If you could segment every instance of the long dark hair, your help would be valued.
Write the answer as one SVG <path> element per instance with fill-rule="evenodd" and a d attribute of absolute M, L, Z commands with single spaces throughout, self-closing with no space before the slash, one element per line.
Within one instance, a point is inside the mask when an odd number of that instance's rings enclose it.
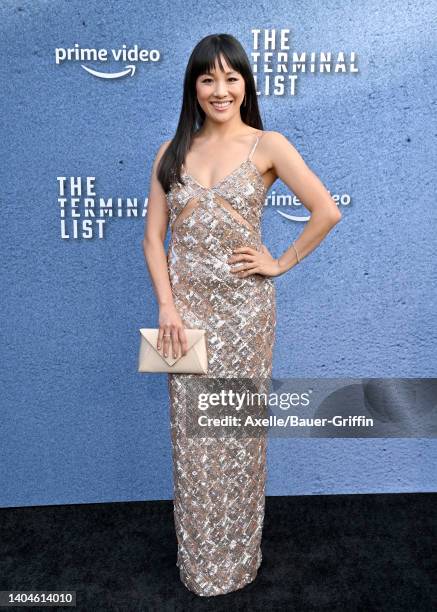
<path fill-rule="evenodd" d="M 197 43 L 191 54 L 186 69 L 184 78 L 182 107 L 177 128 L 174 137 L 161 158 L 157 171 L 157 176 L 165 192 L 168 192 L 173 182 L 182 182 L 181 167 L 190 148 L 194 134 L 199 130 L 205 120 L 205 114 L 198 103 L 196 92 L 196 81 L 199 75 L 212 71 L 217 60 L 221 70 L 224 70 L 220 54 L 226 58 L 227 63 L 243 77 L 245 82 L 245 103 L 240 106 L 241 121 L 250 126 L 262 130 L 263 126 L 259 110 L 255 84 L 248 57 L 240 42 L 230 34 L 213 34 L 207 36 Z"/>

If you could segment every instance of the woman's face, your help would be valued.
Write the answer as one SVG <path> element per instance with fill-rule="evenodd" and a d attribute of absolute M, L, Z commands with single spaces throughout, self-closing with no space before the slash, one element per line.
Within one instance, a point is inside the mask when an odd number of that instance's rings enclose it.
<path fill-rule="evenodd" d="M 215 121 L 227 121 L 237 113 L 240 114 L 240 107 L 243 101 L 245 93 L 245 83 L 241 74 L 237 72 L 230 66 L 226 62 L 225 58 L 221 56 L 224 72 L 222 72 L 217 61 L 212 72 L 199 75 L 196 82 L 196 91 L 199 104 L 206 116 Z"/>

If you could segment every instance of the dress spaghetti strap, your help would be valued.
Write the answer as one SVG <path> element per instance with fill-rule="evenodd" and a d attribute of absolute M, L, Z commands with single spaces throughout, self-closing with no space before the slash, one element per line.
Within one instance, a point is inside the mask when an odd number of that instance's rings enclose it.
<path fill-rule="evenodd" d="M 249 154 L 248 160 L 251 160 L 254 152 L 259 142 L 262 137 L 263 136 L 258 136 Z"/>

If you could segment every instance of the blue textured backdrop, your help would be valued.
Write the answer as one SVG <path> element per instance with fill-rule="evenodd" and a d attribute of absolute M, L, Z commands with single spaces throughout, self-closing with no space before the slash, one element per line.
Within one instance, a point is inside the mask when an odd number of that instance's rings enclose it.
<path fill-rule="evenodd" d="M 357 51 L 359 73 L 300 75 L 296 97 L 259 96 L 265 129 L 281 131 L 291 140 L 331 192 L 351 195 L 351 205 L 341 207 L 343 218 L 324 243 L 301 264 L 277 280 L 277 326 L 274 377 L 416 377 L 437 376 L 436 237 L 436 39 L 433 24 L 437 2 L 293 3 L 286 1 L 240 3 L 223 0 L 212 7 L 188 1 L 144 3 L 88 2 L 3 2 L 0 8 L 3 161 L 1 165 L 2 223 L 1 256 L 2 287 L 1 388 L 2 433 L 0 506 L 12 506 L 172 498 L 171 454 L 166 376 L 137 374 L 138 328 L 157 326 L 157 306 L 142 254 L 143 218 L 110 219 L 104 240 L 61 240 L 56 176 L 95 176 L 100 195 L 146 198 L 153 157 L 162 141 L 172 137 L 180 109 L 183 73 L 192 47 L 204 34 L 231 32 L 251 51 L 251 28 L 291 28 L 293 48 L 299 51 Z M 325 440 L 271 439 L 269 445 L 267 495 L 363 492 L 435 491 L 436 440 L 405 439 Z M 116 48 L 124 43 L 162 51 L 161 62 L 137 65 L 135 76 L 111 80 L 95 79 L 76 62 L 54 65 L 54 48 L 77 44 L 82 46 Z M 304 227 L 267 206 L 263 220 L 264 241 L 276 256 L 283 252 Z M 89 64 L 97 69 L 116 72 L 126 63 Z M 287 193 L 287 187 L 277 181 L 272 191 Z"/>

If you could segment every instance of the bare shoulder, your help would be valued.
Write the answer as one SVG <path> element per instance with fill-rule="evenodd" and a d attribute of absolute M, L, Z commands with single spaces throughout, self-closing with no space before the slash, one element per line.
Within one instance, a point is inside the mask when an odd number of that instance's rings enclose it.
<path fill-rule="evenodd" d="M 279 159 L 286 157 L 286 155 L 290 153 L 290 148 L 293 149 L 292 145 L 284 135 L 277 131 L 271 130 L 260 131 L 260 141 L 259 148 L 260 158 L 263 160 L 264 164 L 260 164 L 268 170 L 275 170 Z"/>
<path fill-rule="evenodd" d="M 167 140 L 162 143 L 159 147 L 155 156 L 155 158 L 153 164 L 156 169 L 161 159 L 168 147 L 172 141 L 171 140 Z"/>
<path fill-rule="evenodd" d="M 289 139 L 280 132 L 271 130 L 272 131 L 264 131 L 262 134 L 262 138 L 264 146 L 269 147 L 278 147 L 276 146 L 282 147 L 291 145 L 293 146 Z"/>
<path fill-rule="evenodd" d="M 262 139 L 263 147 L 263 151 L 265 155 L 269 160 L 271 166 L 276 166 L 281 159 L 287 159 L 289 163 L 291 160 L 296 161 L 300 160 L 301 157 L 298 151 L 291 141 L 284 135 L 277 131 L 265 131 Z"/>
<path fill-rule="evenodd" d="M 171 144 L 172 140 L 170 140 L 172 139 L 164 141 L 160 146 L 157 152 L 157 158 L 160 159 L 167 149 L 170 144 Z"/>

